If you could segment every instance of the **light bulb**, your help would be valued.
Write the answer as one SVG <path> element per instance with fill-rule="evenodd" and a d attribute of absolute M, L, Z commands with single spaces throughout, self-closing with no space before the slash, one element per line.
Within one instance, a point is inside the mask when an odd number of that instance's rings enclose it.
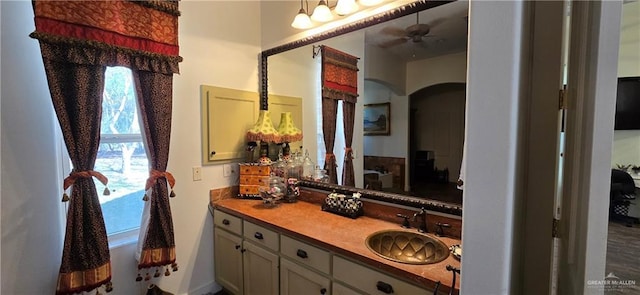
<path fill-rule="evenodd" d="M 332 20 L 333 16 L 330 9 L 329 8 L 324 0 L 321 0 L 318 5 L 314 10 L 312 16 L 311 14 L 311 19 L 315 21 L 322 22 L 326 22 Z"/>
<path fill-rule="evenodd" d="M 295 16 L 294 20 L 291 25 L 293 27 L 299 29 L 306 29 L 312 27 L 312 23 L 309 17 L 304 10 L 305 9 L 300 9 L 299 13 Z"/>

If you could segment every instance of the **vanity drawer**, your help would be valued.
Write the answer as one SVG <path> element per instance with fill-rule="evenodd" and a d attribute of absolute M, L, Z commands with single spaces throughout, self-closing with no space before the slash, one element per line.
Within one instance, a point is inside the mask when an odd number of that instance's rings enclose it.
<path fill-rule="evenodd" d="M 250 240 L 257 244 L 277 252 L 279 249 L 279 243 L 278 234 L 273 231 L 245 220 L 243 222 L 244 232 L 243 230 L 245 239 Z"/>
<path fill-rule="evenodd" d="M 333 277 L 338 280 L 345 282 L 366 294 L 395 294 L 399 295 L 408 294 L 424 294 L 428 293 L 426 290 L 410 284 L 356 263 L 350 261 L 338 256 L 334 256 L 333 261 Z"/>
<path fill-rule="evenodd" d="M 238 235 L 242 235 L 242 220 L 239 218 L 221 211 L 215 209 L 214 214 L 214 224 L 216 227 L 223 228 L 229 231 Z"/>
<path fill-rule="evenodd" d="M 239 193 L 245 195 L 255 195 L 259 194 L 259 186 L 255 185 L 249 185 L 241 184 L 239 187 Z"/>
<path fill-rule="evenodd" d="M 308 266 L 327 274 L 330 272 L 330 261 L 331 257 L 329 252 L 283 235 L 281 235 L 281 253 L 286 256 L 297 262 Z"/>

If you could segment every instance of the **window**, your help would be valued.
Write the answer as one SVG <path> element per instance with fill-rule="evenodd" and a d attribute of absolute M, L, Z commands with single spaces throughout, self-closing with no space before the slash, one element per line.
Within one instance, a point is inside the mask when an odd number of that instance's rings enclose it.
<path fill-rule="evenodd" d="M 98 194 L 102 208 L 107 235 L 111 236 L 138 229 L 140 224 L 143 207 L 144 185 L 149 172 L 148 162 L 142 139 L 138 117 L 136 98 L 131 72 L 128 68 L 120 67 L 108 67 L 105 74 L 105 86 L 103 94 L 101 133 L 100 144 L 94 170 L 101 172 L 109 179 L 108 186 L 110 190 L 110 195 L 106 196 L 102 194 L 104 188 L 96 181 Z"/>

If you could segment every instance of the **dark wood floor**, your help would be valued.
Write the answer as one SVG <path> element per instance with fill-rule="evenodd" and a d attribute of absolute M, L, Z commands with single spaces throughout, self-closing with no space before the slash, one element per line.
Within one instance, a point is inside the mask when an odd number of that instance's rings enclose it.
<path fill-rule="evenodd" d="M 620 287 L 617 289 L 605 289 L 605 294 L 640 294 L 640 225 L 635 224 L 631 227 L 626 226 L 626 222 L 610 221 L 608 228 L 607 255 L 605 271 L 607 275 L 612 274 L 619 278 L 619 280 L 635 280 L 636 285 Z"/>

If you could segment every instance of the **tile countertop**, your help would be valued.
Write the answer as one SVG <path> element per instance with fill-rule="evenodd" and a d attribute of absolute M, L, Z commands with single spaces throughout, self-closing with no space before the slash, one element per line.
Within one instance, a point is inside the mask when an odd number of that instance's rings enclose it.
<path fill-rule="evenodd" d="M 293 237 L 306 241 L 365 264 L 374 269 L 381 269 L 413 283 L 431 289 L 435 288 L 435 282 L 441 281 L 439 292 L 449 292 L 452 280 L 452 272 L 446 270 L 447 264 L 460 269 L 460 262 L 451 255 L 441 262 L 433 264 L 421 265 L 410 265 L 387 260 L 375 254 L 366 247 L 365 240 L 369 234 L 382 230 L 406 230 L 398 224 L 363 216 L 353 219 L 322 211 L 319 205 L 301 201 L 292 204 L 284 203 L 275 208 L 265 208 L 260 200 L 236 199 L 225 199 L 212 204 L 217 209 L 238 216 L 255 223 L 281 232 Z M 460 240 L 444 237 L 437 237 L 448 246 L 460 244 Z M 455 290 L 459 289 L 460 276 L 456 276 Z M 416 229 L 405 229 L 415 233 Z"/>

